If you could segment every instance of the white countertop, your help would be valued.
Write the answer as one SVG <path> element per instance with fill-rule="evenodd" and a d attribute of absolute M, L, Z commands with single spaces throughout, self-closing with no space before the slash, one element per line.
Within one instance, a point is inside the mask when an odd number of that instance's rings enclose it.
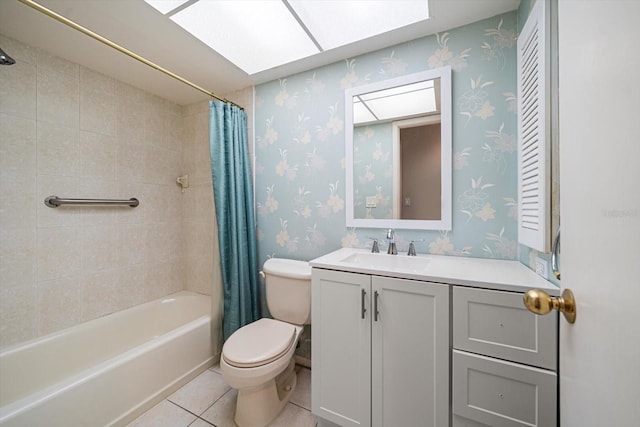
<path fill-rule="evenodd" d="M 415 269 L 391 268 L 384 267 L 385 262 L 381 262 L 378 266 L 345 262 L 345 259 L 355 254 L 370 254 L 368 249 L 343 248 L 309 261 L 311 267 L 343 271 L 443 283 L 489 289 L 525 292 L 530 289 L 541 289 L 553 296 L 560 295 L 560 289 L 517 261 L 419 254 L 414 259 L 424 259 L 426 266 L 419 271 Z M 395 257 L 408 257 L 404 254 L 390 255 L 380 253 L 366 256 Z"/>

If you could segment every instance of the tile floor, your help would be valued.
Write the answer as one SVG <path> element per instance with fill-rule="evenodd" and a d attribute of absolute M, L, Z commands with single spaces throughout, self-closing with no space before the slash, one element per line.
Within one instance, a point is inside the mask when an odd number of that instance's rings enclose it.
<path fill-rule="evenodd" d="M 219 369 L 219 365 L 215 365 L 201 374 L 190 382 L 132 422 L 126 427 L 236 427 L 234 421 L 236 390 L 230 388 L 224 380 Z M 310 413 L 310 396 L 311 372 L 307 368 L 296 366 L 298 382 L 290 401 L 285 408 L 268 427 L 315 427 L 317 423 L 316 417 Z"/>

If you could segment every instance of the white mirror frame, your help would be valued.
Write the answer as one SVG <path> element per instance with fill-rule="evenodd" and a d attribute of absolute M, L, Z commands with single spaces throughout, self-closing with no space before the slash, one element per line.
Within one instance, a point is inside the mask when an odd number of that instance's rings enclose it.
<path fill-rule="evenodd" d="M 345 90 L 345 158 L 346 180 L 346 223 L 347 227 L 408 229 L 425 230 L 451 230 L 452 220 L 452 110 L 451 87 L 451 68 L 447 66 L 352 88 Z M 374 219 L 354 218 L 354 171 L 353 164 L 354 158 L 353 129 L 353 97 L 371 92 L 437 78 L 441 78 L 441 178 L 441 220 Z"/>

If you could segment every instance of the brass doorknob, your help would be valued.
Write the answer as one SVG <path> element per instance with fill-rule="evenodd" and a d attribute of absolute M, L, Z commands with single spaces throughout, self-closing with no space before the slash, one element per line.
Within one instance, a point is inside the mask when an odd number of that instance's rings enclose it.
<path fill-rule="evenodd" d="M 554 309 L 563 313 L 567 321 L 572 324 L 575 322 L 576 316 L 576 306 L 574 296 L 571 290 L 567 289 L 564 290 L 561 297 L 551 297 L 547 292 L 537 289 L 526 291 L 523 298 L 524 304 L 528 310 L 536 314 L 541 315 L 547 314 Z"/>

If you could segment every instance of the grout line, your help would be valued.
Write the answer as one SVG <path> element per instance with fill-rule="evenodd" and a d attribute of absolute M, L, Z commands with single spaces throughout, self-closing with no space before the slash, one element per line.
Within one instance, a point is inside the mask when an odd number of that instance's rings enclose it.
<path fill-rule="evenodd" d="M 198 418 L 200 418 L 198 414 L 195 413 L 172 401 L 168 398 L 166 400 L 172 404 L 195 416 Z"/>
<path fill-rule="evenodd" d="M 293 402 L 291 400 L 287 403 L 290 403 L 300 408 L 309 412 L 311 412 L 310 409 L 309 409 L 305 407 L 300 404 Z"/>
<path fill-rule="evenodd" d="M 194 421 L 187 426 L 188 427 L 194 424 L 196 421 L 200 420 L 211 426 L 216 427 L 215 424 L 212 423 L 203 418 L 199 417 L 197 417 Z"/>

